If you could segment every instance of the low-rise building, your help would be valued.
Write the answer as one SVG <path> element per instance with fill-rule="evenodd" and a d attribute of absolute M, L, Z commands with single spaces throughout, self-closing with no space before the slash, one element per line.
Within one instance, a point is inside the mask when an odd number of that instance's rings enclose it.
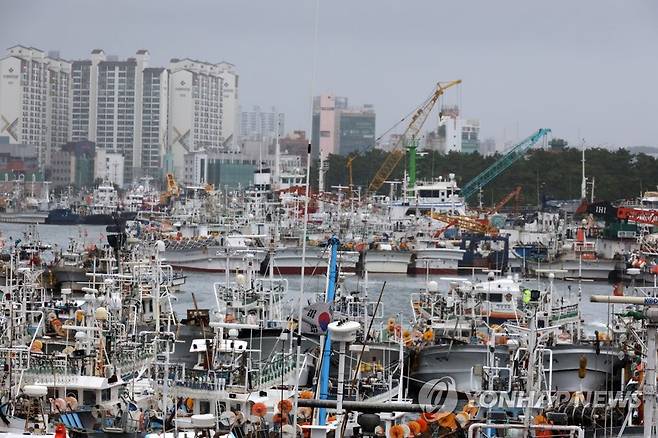
<path fill-rule="evenodd" d="M 38 149 L 36 145 L 20 144 L 10 144 L 8 137 L 0 137 L 0 180 L 12 180 L 21 178 L 21 176 L 27 180 L 37 179 L 38 181 L 42 179 L 42 175 L 39 170 L 38 153 Z"/>

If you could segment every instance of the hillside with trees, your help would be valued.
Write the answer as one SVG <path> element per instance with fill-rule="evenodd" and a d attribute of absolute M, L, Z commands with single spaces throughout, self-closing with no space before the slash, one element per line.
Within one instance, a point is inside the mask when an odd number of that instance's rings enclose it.
<path fill-rule="evenodd" d="M 483 203 L 490 206 L 520 184 L 523 188 L 523 204 L 536 205 L 543 195 L 548 199 L 576 199 L 580 197 L 581 185 L 581 150 L 569 147 L 565 143 L 552 144 L 549 149 L 536 149 L 531 151 L 483 189 Z M 634 154 L 626 149 L 610 150 L 599 148 L 586 150 L 586 175 L 595 180 L 594 192 L 596 200 L 634 199 L 644 191 L 655 190 L 658 184 L 658 159 L 643 153 Z M 452 153 L 445 155 L 430 151 L 417 158 L 418 180 L 427 180 L 454 173 L 461 187 L 495 161 L 500 155 L 484 157 L 476 153 L 470 154 Z M 378 149 L 373 149 L 363 154 L 357 155 L 352 164 L 354 185 L 365 190 L 388 153 Z M 328 169 L 325 175 L 325 187 L 328 191 L 331 186 L 347 184 L 346 156 L 330 155 L 328 159 Z M 406 163 L 404 158 L 389 179 L 401 180 Z M 317 186 L 317 162 L 312 170 L 312 180 Z M 379 193 L 385 193 L 389 189 L 387 184 Z M 478 199 L 471 199 L 470 204 L 476 203 Z"/>

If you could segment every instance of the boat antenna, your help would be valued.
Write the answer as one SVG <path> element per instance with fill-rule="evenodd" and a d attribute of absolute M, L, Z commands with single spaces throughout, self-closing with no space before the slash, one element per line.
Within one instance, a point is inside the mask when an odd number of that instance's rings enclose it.
<path fill-rule="evenodd" d="M 302 265 L 300 279 L 300 293 L 298 307 L 297 332 L 296 359 L 295 373 L 299 376 L 301 372 L 300 368 L 301 355 L 302 323 L 305 275 L 305 270 L 308 228 L 308 216 L 310 192 L 311 141 L 307 146 L 305 188 L 304 211 L 302 240 Z M 314 93 L 317 68 L 317 56 L 320 0 L 316 0 L 313 32 L 313 41 L 312 70 L 310 88 L 310 102 L 311 125 L 312 127 L 312 120 Z M 293 427 L 297 426 L 297 418 L 299 395 L 299 378 L 295 379 L 293 406 Z"/>

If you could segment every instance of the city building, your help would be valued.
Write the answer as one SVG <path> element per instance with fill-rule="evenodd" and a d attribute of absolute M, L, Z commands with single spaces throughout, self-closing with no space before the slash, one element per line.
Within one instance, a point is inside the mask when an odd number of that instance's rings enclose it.
<path fill-rule="evenodd" d="M 101 180 L 115 184 L 120 187 L 124 187 L 125 180 L 123 171 L 124 167 L 124 158 L 122 154 L 109 152 L 100 148 L 96 148 L 96 157 L 94 163 L 94 180 Z"/>
<path fill-rule="evenodd" d="M 491 138 L 488 138 L 483 140 L 480 144 L 479 153 L 484 156 L 494 155 L 496 152 L 496 143 L 495 139 Z"/>
<path fill-rule="evenodd" d="M 48 167 L 48 176 L 54 187 L 63 187 L 71 185 L 75 186 L 79 188 L 85 187 L 89 188 L 93 186 L 93 182 L 95 177 L 94 171 L 97 148 L 93 142 L 85 140 L 76 142 L 69 142 L 61 146 L 59 150 L 53 151 L 51 155 L 51 161 Z"/>
<path fill-rule="evenodd" d="M 283 137 L 285 130 L 285 117 L 283 113 L 277 112 L 276 107 L 271 107 L 270 111 L 265 111 L 259 106 L 254 106 L 251 111 L 242 111 L 240 123 L 240 140 L 274 139 L 277 137 Z"/>
<path fill-rule="evenodd" d="M 72 141 L 90 140 L 109 153 L 121 154 L 124 158 L 123 179 L 130 181 L 146 175 L 157 177 L 162 176 L 162 162 L 167 133 L 168 73 L 165 68 L 148 68 L 149 54 L 148 50 L 138 50 L 135 57 L 120 61 L 116 57 L 108 56 L 100 49 L 94 49 L 89 60 L 74 61 L 72 71 L 73 92 L 72 115 Z"/>
<path fill-rule="evenodd" d="M 300 164 L 304 166 L 306 165 L 308 147 L 309 141 L 306 135 L 306 131 L 301 130 L 297 130 L 292 133 L 287 135 L 279 140 L 280 150 L 282 155 L 287 155 L 299 157 Z M 271 150 L 270 153 L 274 154 L 275 151 Z"/>
<path fill-rule="evenodd" d="M 184 184 L 194 186 L 204 186 L 208 184 L 217 188 L 229 187 L 233 188 L 250 186 L 253 182 L 253 175 L 258 166 L 252 160 L 244 159 L 240 153 L 232 152 L 220 152 L 194 151 L 185 155 L 183 180 Z"/>
<path fill-rule="evenodd" d="M 474 153 L 479 152 L 480 146 L 480 138 L 479 140 L 480 127 L 479 120 L 473 119 L 467 119 L 463 122 L 462 129 L 462 138 L 461 153 Z"/>
<path fill-rule="evenodd" d="M 314 98 L 313 110 L 312 141 L 312 147 L 314 156 L 322 155 L 325 159 L 329 154 L 337 154 L 346 155 L 356 152 L 362 152 L 375 146 L 375 112 L 372 105 L 365 105 L 361 107 L 348 107 L 348 98 L 329 95 L 322 95 Z"/>
<path fill-rule="evenodd" d="M 225 63 L 214 64 L 188 59 L 172 59 L 170 63 L 168 135 L 167 157 L 165 167 L 180 177 L 184 174 L 185 155 L 198 151 L 217 152 L 230 149 L 235 143 L 235 126 L 237 122 L 238 96 L 238 78 L 231 64 Z"/>
<path fill-rule="evenodd" d="M 17 45 L 8 49 L 8 55 L 0 60 L 0 135 L 8 137 L 11 144 L 29 144 L 37 147 L 39 168 L 43 170 L 50 159 L 51 152 L 70 139 L 71 63 L 58 58 L 58 53 L 53 53 L 49 56 L 39 49 Z"/>
<path fill-rule="evenodd" d="M 221 133 L 222 141 L 230 146 L 236 144 L 239 136 L 240 114 L 240 109 L 238 91 L 238 85 L 239 77 L 236 72 L 233 64 L 224 61 L 216 64 L 222 79 L 221 98 L 220 110 L 221 120 Z"/>
<path fill-rule="evenodd" d="M 34 177 L 37 181 L 42 179 L 39 171 L 38 154 L 38 149 L 35 145 L 19 144 L 11 144 L 8 136 L 0 136 L 0 180 L 14 180 L 22 177 L 26 180 L 30 180 Z"/>
<path fill-rule="evenodd" d="M 338 153 L 345 156 L 355 153 L 361 153 L 375 147 L 375 113 L 372 105 L 365 105 L 361 108 L 350 108 L 340 111 L 337 121 L 338 129 Z"/>
<path fill-rule="evenodd" d="M 473 119 L 463 119 L 460 115 L 459 108 L 455 106 L 441 108 L 439 118 L 439 122 L 437 130 L 428 134 L 425 144 L 425 149 L 435 150 L 443 154 L 447 154 L 452 152 L 463 153 L 471 153 L 478 152 L 480 148 L 480 127 L 479 120 Z"/>
<path fill-rule="evenodd" d="M 15 46 L 8 49 L 8 55 L 0 60 L 0 136 L 8 137 L 11 144 L 31 144 L 37 147 L 39 167 L 43 172 L 51 162 L 51 152 L 57 152 L 61 162 L 59 147 L 70 141 L 91 141 L 108 154 L 118 154 L 123 161 L 121 181 L 129 182 L 146 175 L 159 179 L 165 170 L 183 172 L 185 154 L 199 150 L 218 151 L 237 148 L 240 127 L 238 89 L 238 77 L 234 65 L 224 62 L 213 64 L 186 59 L 171 61 L 170 69 L 149 66 L 149 51 L 139 49 L 134 56 L 124 60 L 108 55 L 101 49 L 92 50 L 90 58 L 71 62 L 62 60 L 56 52 L 47 53 L 34 48 Z"/>

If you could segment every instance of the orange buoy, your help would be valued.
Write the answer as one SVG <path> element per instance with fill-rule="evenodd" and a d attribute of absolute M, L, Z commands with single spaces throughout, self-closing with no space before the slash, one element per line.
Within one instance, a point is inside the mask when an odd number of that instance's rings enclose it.
<path fill-rule="evenodd" d="M 434 338 L 433 330 L 429 329 L 424 332 L 422 337 L 425 342 L 429 342 L 433 340 Z"/>
<path fill-rule="evenodd" d="M 267 408 L 265 404 L 263 403 L 260 402 L 256 403 L 252 406 L 251 411 L 252 415 L 254 415 L 261 418 L 265 416 L 267 412 Z"/>
<path fill-rule="evenodd" d="M 390 428 L 389 435 L 390 438 L 405 438 L 405 433 L 404 428 L 400 425 L 395 425 Z"/>
<path fill-rule="evenodd" d="M 313 397 L 313 392 L 309 390 L 305 390 L 300 392 L 299 397 L 302 399 L 312 399 Z"/>
<path fill-rule="evenodd" d="M 421 432 L 421 428 L 418 422 L 414 421 L 411 421 L 407 423 L 407 424 L 413 436 L 419 435 Z"/>
<path fill-rule="evenodd" d="M 414 421 L 419 424 L 420 428 L 420 432 L 422 433 L 426 432 L 429 428 L 429 426 L 427 422 L 424 418 L 420 417 Z"/>
<path fill-rule="evenodd" d="M 289 414 L 292 410 L 293 406 L 290 400 L 284 399 L 285 400 L 281 400 L 278 404 L 278 408 L 282 414 Z"/>
<path fill-rule="evenodd" d="M 286 424 L 287 422 L 287 415 L 283 415 L 280 413 L 276 413 L 273 417 L 272 421 L 273 421 L 274 424 Z"/>

